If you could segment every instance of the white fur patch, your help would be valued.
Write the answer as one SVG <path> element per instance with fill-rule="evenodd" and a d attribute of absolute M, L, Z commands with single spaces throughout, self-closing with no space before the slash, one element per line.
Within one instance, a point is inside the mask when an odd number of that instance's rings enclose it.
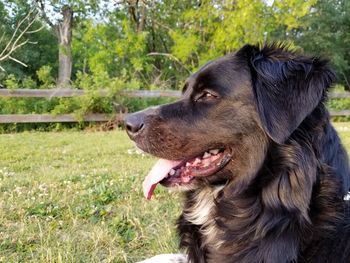
<path fill-rule="evenodd" d="M 191 208 L 184 212 L 184 215 L 187 220 L 192 223 L 200 226 L 200 230 L 205 239 L 201 240 L 203 245 L 209 244 L 214 247 L 218 248 L 222 245 L 222 241 L 216 238 L 220 231 L 217 227 L 215 220 L 214 214 L 215 210 L 215 203 L 214 201 L 218 194 L 223 188 L 225 186 L 218 186 L 220 187 L 212 188 L 208 187 L 199 192 L 195 199 L 195 204 Z"/>
<path fill-rule="evenodd" d="M 350 201 L 350 191 L 346 194 L 348 195 L 345 195 L 343 199 L 345 200 L 343 201 Z"/>
<path fill-rule="evenodd" d="M 161 254 L 145 260 L 143 261 L 137 262 L 140 263 L 188 263 L 187 258 L 185 255 L 181 254 Z"/>

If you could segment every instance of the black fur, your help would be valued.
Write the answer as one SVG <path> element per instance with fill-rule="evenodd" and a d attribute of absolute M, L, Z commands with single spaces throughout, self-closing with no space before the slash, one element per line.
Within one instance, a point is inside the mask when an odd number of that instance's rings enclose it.
<path fill-rule="evenodd" d="M 207 64 L 187 81 L 184 97 L 178 102 L 143 112 L 145 129 L 133 138 L 141 148 L 155 155 L 169 159 L 187 158 L 218 146 L 224 146 L 232 151 L 232 160 L 223 170 L 209 177 L 195 179 L 192 189 L 186 193 L 184 211 L 178 221 L 181 246 L 188 253 L 190 261 L 196 263 L 210 262 L 215 263 L 261 262 L 268 263 L 301 262 L 314 262 L 345 263 L 350 262 L 350 202 L 342 199 L 348 193 L 350 174 L 347 155 L 329 119 L 329 114 L 324 104 L 328 89 L 335 77 L 326 61 L 318 58 L 299 55 L 280 45 L 267 45 L 262 48 L 246 45 L 236 53 Z M 197 198 L 203 190 L 214 189 L 219 185 L 224 185 L 215 198 L 209 220 L 215 223 L 215 230 L 209 240 L 204 231 L 207 226 L 193 224 L 187 216 L 199 202 Z M 195 100 L 205 89 L 217 94 L 217 98 L 199 102 Z"/>

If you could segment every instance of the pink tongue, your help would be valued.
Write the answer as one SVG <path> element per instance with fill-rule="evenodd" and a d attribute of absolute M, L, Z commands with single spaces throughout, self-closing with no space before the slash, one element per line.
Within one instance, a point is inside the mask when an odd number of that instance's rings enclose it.
<path fill-rule="evenodd" d="M 174 161 L 163 159 L 159 159 L 148 174 L 143 182 L 143 189 L 144 195 L 148 200 L 151 199 L 153 193 L 155 189 L 157 184 L 168 175 L 169 171 L 174 167 L 178 165 L 182 161 Z"/>

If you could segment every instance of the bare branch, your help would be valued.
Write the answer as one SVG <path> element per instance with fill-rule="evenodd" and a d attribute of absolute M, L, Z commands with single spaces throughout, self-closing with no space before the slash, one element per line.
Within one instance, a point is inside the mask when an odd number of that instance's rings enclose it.
<path fill-rule="evenodd" d="M 13 43 L 19 40 L 23 35 L 23 33 L 20 38 L 17 37 L 17 33 L 20 29 L 20 28 L 25 21 L 28 20 L 31 15 L 33 11 L 34 10 L 30 10 L 30 12 L 21 20 L 20 21 L 16 27 L 14 32 L 11 37 L 6 46 L 0 54 L 0 60 L 6 52 L 7 53 L 12 53 L 11 51 L 12 47 L 10 50 L 8 50 Z M 35 19 L 31 20 L 34 21 L 34 20 Z"/>
<path fill-rule="evenodd" d="M 6 34 L 5 33 L 4 31 L 0 39 L 0 43 L 2 43 L 4 39 Z"/>
<path fill-rule="evenodd" d="M 27 31 L 26 34 L 33 34 L 38 32 L 45 28 L 45 25 L 43 25 L 39 28 L 31 31 Z"/>
<path fill-rule="evenodd" d="M 28 67 L 27 64 L 26 64 L 21 61 L 10 56 L 9 55 L 9 59 L 14 61 L 19 64 L 20 64 L 25 67 Z"/>
<path fill-rule="evenodd" d="M 7 42 L 3 50 L 0 50 L 0 63 L 7 60 L 11 60 L 23 66 L 27 67 L 27 65 L 18 59 L 13 57 L 12 55 L 15 51 L 28 43 L 32 43 L 34 42 L 29 42 L 29 38 L 25 39 L 25 35 L 26 36 L 33 34 L 43 29 L 43 26 L 37 29 L 30 30 L 31 28 L 37 20 L 37 12 L 33 9 L 28 12 L 28 13 L 24 18 L 19 21 L 14 30 L 14 31 Z M 3 42 L 6 36 L 6 32 L 5 31 L 0 39 L 0 43 Z M 5 71 L 5 69 L 0 65 L 1 70 Z"/>
<path fill-rule="evenodd" d="M 22 43 L 18 45 L 17 44 L 22 38 L 25 33 L 29 30 L 31 26 L 35 23 L 35 19 L 34 19 L 29 23 L 28 24 L 25 28 L 18 36 L 15 40 L 12 46 L 12 49 L 16 50 L 18 48 L 22 46 L 28 42 L 29 41 L 28 39 Z"/>

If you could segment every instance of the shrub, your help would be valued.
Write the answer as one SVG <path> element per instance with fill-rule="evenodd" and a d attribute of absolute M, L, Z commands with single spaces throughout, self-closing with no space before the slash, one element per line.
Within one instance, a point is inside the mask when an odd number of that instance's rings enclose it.
<path fill-rule="evenodd" d="M 55 81 L 53 77 L 51 72 L 52 70 L 51 66 L 46 65 L 44 66 L 43 66 L 38 70 L 36 72 L 38 78 L 40 82 L 40 88 L 43 89 L 47 89 L 54 88 L 55 86 Z"/>
<path fill-rule="evenodd" d="M 25 77 L 22 81 L 22 87 L 25 88 L 32 89 L 36 89 L 37 87 L 37 82 L 34 80 L 29 76 Z"/>
<path fill-rule="evenodd" d="M 5 80 L 4 83 L 6 88 L 9 89 L 18 89 L 19 87 L 19 83 L 14 74 L 9 74 Z"/>

